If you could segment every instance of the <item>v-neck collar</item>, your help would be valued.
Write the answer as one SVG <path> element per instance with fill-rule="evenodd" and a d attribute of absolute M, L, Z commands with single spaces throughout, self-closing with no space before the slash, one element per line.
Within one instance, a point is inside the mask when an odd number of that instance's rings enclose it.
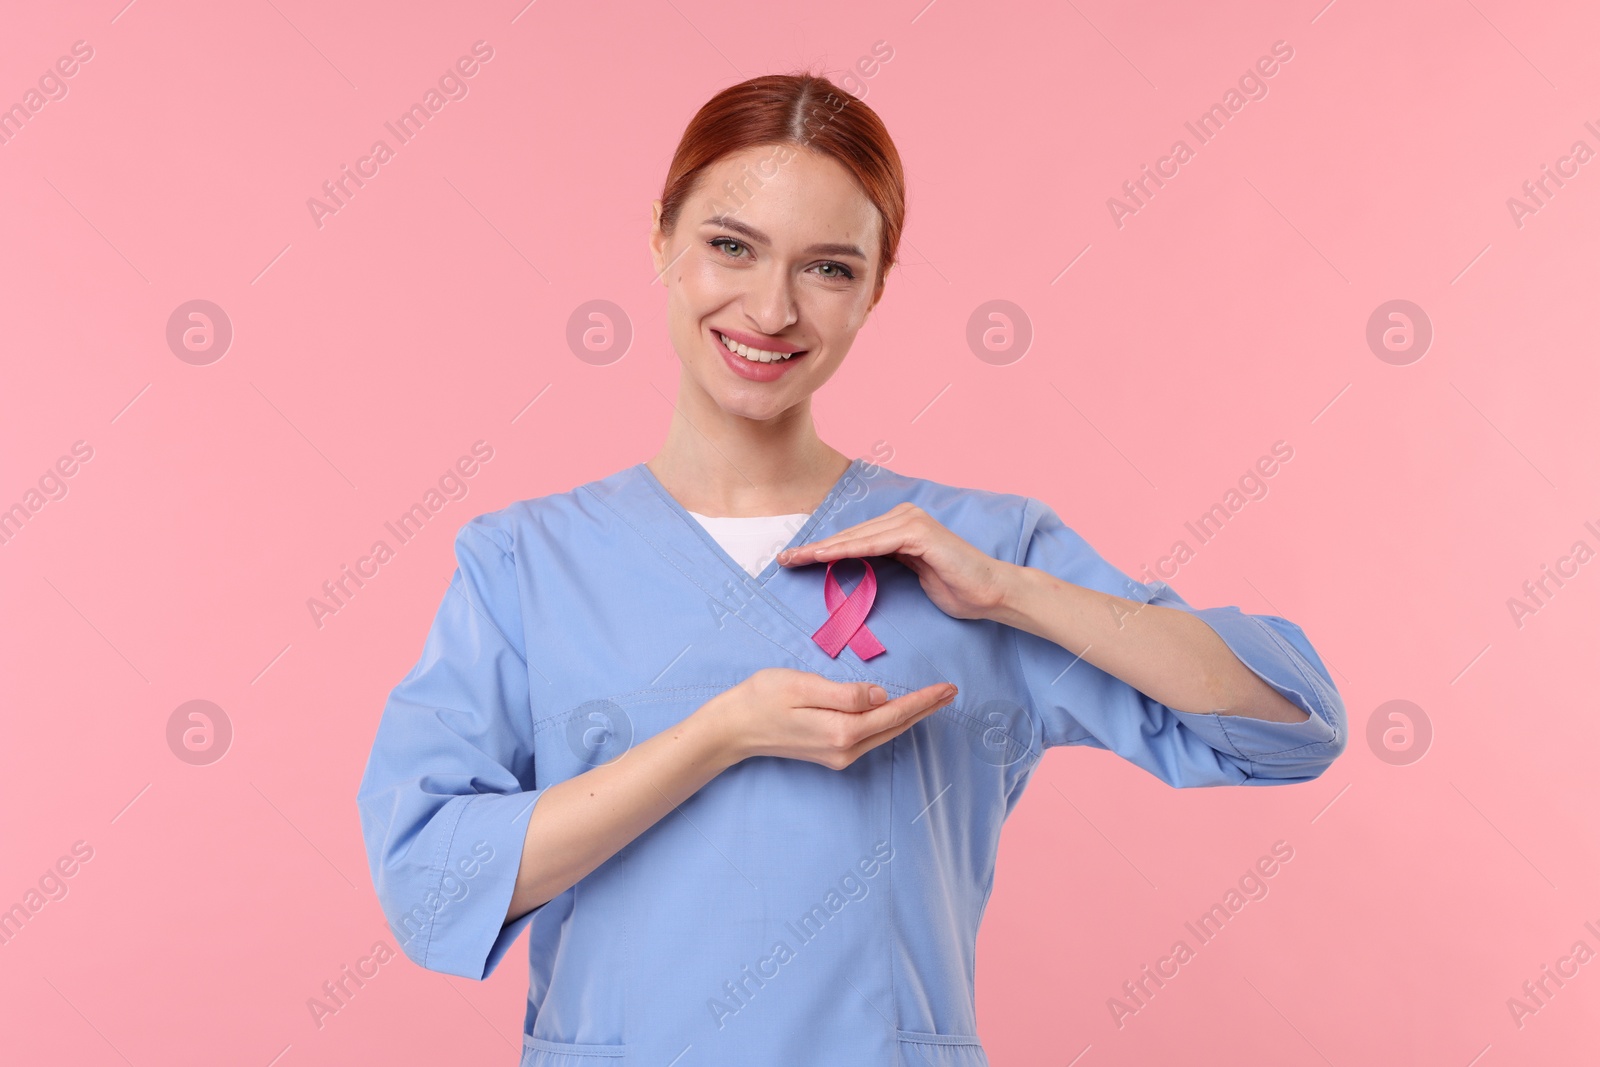
<path fill-rule="evenodd" d="M 757 576 L 751 576 L 669 492 L 645 464 L 639 463 L 581 487 L 631 530 L 668 565 L 723 611 L 725 617 L 734 617 L 789 654 L 804 669 L 840 680 L 860 680 L 869 676 L 866 665 L 847 656 L 831 657 L 813 640 L 823 602 L 821 564 L 784 568 L 774 556 Z M 868 461 L 854 458 L 785 548 L 792 548 L 857 522 L 868 493 L 861 492 L 869 467 Z"/>
<path fill-rule="evenodd" d="M 758 575 L 752 577 L 663 485 L 652 470 L 642 461 L 632 468 L 643 483 L 651 488 L 668 508 L 691 530 L 711 555 L 718 559 L 743 582 L 753 581 L 762 588 L 783 565 L 777 560 L 783 551 L 809 541 L 825 517 L 837 511 L 836 500 L 852 482 L 852 476 L 858 474 L 864 463 L 860 458 L 853 458 L 817 507 L 788 543 L 774 555 Z"/>

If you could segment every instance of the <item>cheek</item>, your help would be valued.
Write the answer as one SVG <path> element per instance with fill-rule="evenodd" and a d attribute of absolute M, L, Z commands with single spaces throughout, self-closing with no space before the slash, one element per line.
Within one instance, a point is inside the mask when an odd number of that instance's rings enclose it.
<path fill-rule="evenodd" d="M 681 300 L 686 306 L 701 307 L 726 300 L 732 288 L 732 283 L 727 272 L 719 271 L 715 265 L 691 252 L 678 261 L 676 268 L 676 284 Z"/>
<path fill-rule="evenodd" d="M 860 297 L 845 297 L 838 294 L 818 294 L 804 303 L 802 314 L 812 322 L 817 331 L 831 339 L 846 339 L 855 333 L 864 324 L 870 305 L 870 292 Z"/>

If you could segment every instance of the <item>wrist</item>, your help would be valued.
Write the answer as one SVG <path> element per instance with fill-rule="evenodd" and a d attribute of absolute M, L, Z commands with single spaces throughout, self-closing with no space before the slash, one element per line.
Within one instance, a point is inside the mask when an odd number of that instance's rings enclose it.
<path fill-rule="evenodd" d="M 1026 610 L 1030 595 L 1043 572 L 1025 566 L 1002 562 L 999 578 L 997 584 L 998 592 L 994 602 L 986 614 L 989 620 L 1014 627 L 1027 629 L 1022 624 L 1027 617 Z"/>
<path fill-rule="evenodd" d="M 743 732 L 737 729 L 729 700 L 732 688 L 715 696 L 688 716 L 698 736 L 705 758 L 714 766 L 714 773 L 718 773 L 740 762 L 750 755 L 742 747 Z"/>

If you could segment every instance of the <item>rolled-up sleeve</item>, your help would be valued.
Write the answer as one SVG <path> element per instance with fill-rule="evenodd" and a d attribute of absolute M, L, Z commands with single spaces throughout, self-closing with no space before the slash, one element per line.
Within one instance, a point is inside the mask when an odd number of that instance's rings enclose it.
<path fill-rule="evenodd" d="M 476 979 L 487 978 L 538 909 L 505 924 L 532 810 L 543 791 L 535 788 L 532 713 L 515 563 L 510 538 L 478 516 L 460 528 L 455 540 L 456 567 L 417 662 L 388 695 L 357 797 L 370 871 L 385 917 L 408 958 L 430 970 Z"/>
<path fill-rule="evenodd" d="M 1299 626 L 1278 616 L 1244 614 L 1235 606 L 1194 609 L 1164 581 L 1138 582 L 1111 565 L 1046 505 L 1027 497 L 1015 563 L 1043 570 L 1069 583 L 1144 603 L 1187 611 L 1208 624 L 1246 667 L 1311 717 L 1293 724 L 1211 712 L 1182 712 L 1166 706 L 1046 638 L 1013 629 L 1032 716 L 1042 747 L 1084 745 L 1113 751 L 1175 787 L 1291 784 L 1316 779 L 1347 746 L 1345 706 L 1324 664 Z"/>

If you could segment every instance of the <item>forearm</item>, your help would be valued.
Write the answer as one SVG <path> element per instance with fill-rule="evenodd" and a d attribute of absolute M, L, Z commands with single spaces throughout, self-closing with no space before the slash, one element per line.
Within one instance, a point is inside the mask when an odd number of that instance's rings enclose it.
<path fill-rule="evenodd" d="M 506 918 L 508 923 L 565 891 L 649 828 L 737 760 L 706 711 L 709 703 L 677 724 L 627 750 L 621 757 L 546 788 L 531 814 L 515 886 Z"/>
<path fill-rule="evenodd" d="M 1142 603 L 1066 582 L 1041 569 L 1006 564 L 1001 596 L 987 617 L 1056 643 L 1164 705 L 1183 712 L 1214 712 L 1280 722 L 1304 722 L 1309 715 L 1277 692 L 1242 663 L 1207 623 L 1183 610 Z"/>

